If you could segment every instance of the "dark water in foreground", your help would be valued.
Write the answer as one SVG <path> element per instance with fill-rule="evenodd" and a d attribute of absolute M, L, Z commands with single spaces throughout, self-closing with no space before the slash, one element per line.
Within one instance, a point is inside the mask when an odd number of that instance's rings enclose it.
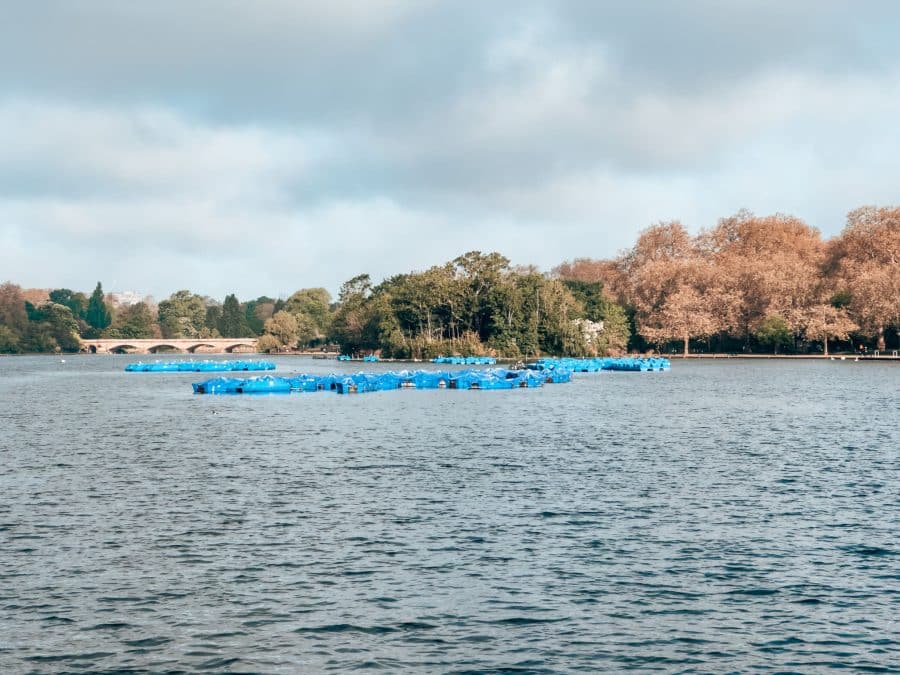
<path fill-rule="evenodd" d="M 6 358 L 0 365 L 0 672 L 123 671 L 313 672 L 322 670 L 591 672 L 635 668 L 675 672 L 873 670 L 898 672 L 900 641 L 900 365 L 842 362 L 675 362 L 670 373 L 579 375 L 574 383 L 513 392 L 399 391 L 347 397 L 321 393 L 256 398 L 192 396 L 190 385 L 205 374 L 123 373 L 131 357 Z M 356 370 L 360 365 L 284 357 L 278 372 Z"/>

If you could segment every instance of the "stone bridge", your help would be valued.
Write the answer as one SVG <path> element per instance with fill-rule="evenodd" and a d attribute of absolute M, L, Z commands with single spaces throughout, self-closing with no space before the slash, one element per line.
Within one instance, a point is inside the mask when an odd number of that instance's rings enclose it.
<path fill-rule="evenodd" d="M 257 352 L 257 338 L 210 338 L 170 339 L 160 338 L 158 339 L 83 339 L 81 348 L 82 352 L 97 353 L 126 353 L 143 354 L 163 352 L 212 353 Z"/>

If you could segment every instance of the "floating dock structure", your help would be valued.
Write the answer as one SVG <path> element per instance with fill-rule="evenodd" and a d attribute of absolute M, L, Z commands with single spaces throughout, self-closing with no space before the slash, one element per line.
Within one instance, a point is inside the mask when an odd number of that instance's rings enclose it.
<path fill-rule="evenodd" d="M 431 362 L 437 364 L 470 365 L 494 365 L 497 361 L 496 357 L 486 356 L 439 356 L 432 359 Z"/>
<path fill-rule="evenodd" d="M 273 362 L 261 361 L 229 360 L 225 361 L 185 361 L 142 363 L 143 362 L 129 364 L 125 368 L 125 372 L 217 372 L 240 371 L 262 371 L 275 370 L 276 366 Z"/>
<path fill-rule="evenodd" d="M 617 371 L 635 372 L 664 371 L 670 370 L 671 364 L 669 359 L 660 357 L 604 357 L 600 358 L 545 358 L 526 364 L 526 368 L 542 371 L 555 369 L 560 367 L 577 373 L 582 372 Z"/>
<path fill-rule="evenodd" d="M 668 359 L 616 358 L 612 359 L 542 359 L 519 369 L 491 368 L 487 369 L 394 371 L 381 373 L 332 374 L 322 375 L 300 374 L 288 377 L 267 376 L 247 379 L 220 377 L 193 384 L 193 392 L 201 394 L 280 393 L 329 391 L 341 394 L 361 393 L 407 389 L 495 390 L 540 387 L 544 385 L 570 382 L 574 372 L 593 372 L 617 370 L 636 372 L 669 370 L 670 366 Z"/>
<path fill-rule="evenodd" d="M 563 368 L 556 368 L 552 371 L 542 372 L 527 369 L 513 370 L 499 369 L 444 371 L 401 371 L 397 372 L 317 375 L 302 374 L 289 377 L 277 377 L 267 376 L 247 379 L 220 377 L 193 384 L 193 392 L 201 394 L 277 393 L 331 391 L 340 394 L 362 393 L 403 389 L 444 389 L 491 390 L 541 387 L 546 383 L 561 383 L 570 381 L 571 372 Z"/>

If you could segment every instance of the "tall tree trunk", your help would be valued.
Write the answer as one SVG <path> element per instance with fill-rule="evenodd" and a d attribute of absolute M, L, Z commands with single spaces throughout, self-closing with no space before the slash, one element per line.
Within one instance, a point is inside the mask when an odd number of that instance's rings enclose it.
<path fill-rule="evenodd" d="M 687 358 L 689 354 L 689 336 L 685 334 L 683 341 L 684 345 L 683 354 L 684 358 Z"/>
<path fill-rule="evenodd" d="M 877 332 L 877 337 L 876 348 L 880 351 L 885 350 L 886 346 L 885 338 L 884 333 L 884 326 L 879 326 Z"/>
<path fill-rule="evenodd" d="M 826 335 L 824 339 L 824 356 L 828 356 L 829 355 L 828 344 L 828 336 Z"/>

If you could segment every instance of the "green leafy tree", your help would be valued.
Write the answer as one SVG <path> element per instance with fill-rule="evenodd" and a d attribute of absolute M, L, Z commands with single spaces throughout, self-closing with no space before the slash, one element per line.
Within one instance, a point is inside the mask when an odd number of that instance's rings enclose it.
<path fill-rule="evenodd" d="M 275 301 L 271 298 L 265 296 L 261 296 L 255 300 L 248 301 L 244 306 L 245 318 L 250 329 L 254 335 L 259 335 L 263 333 L 265 321 L 272 317 L 275 312 Z"/>
<path fill-rule="evenodd" d="M 507 292 L 494 296 L 501 300 L 493 311 L 495 316 L 506 310 L 513 319 L 508 324 L 508 330 L 522 356 L 537 356 L 541 350 L 541 333 L 540 329 L 542 305 L 540 298 L 544 277 L 534 272 L 528 272 L 514 276 L 509 280 Z"/>
<path fill-rule="evenodd" d="M 29 325 L 27 333 L 24 340 L 25 351 L 33 353 L 56 353 L 60 351 L 60 347 L 52 333 L 52 328 L 48 322 L 42 321 L 32 321 Z"/>
<path fill-rule="evenodd" d="M 779 348 L 785 348 L 793 344 L 793 335 L 791 330 L 786 321 L 780 315 L 768 315 L 760 324 L 755 332 L 755 337 L 761 344 L 772 348 L 774 355 L 778 353 Z"/>
<path fill-rule="evenodd" d="M 610 302 L 604 309 L 602 313 L 603 330 L 597 337 L 594 345 L 598 354 L 603 355 L 613 355 L 625 353 L 632 337 L 632 324 L 626 311 L 621 305 Z"/>
<path fill-rule="evenodd" d="M 77 321 L 68 307 L 56 303 L 48 302 L 35 309 L 34 317 L 30 324 L 28 334 L 28 346 L 30 351 L 45 352 L 77 352 L 80 348 L 80 342 Z"/>
<path fill-rule="evenodd" d="M 536 288 L 531 285 L 538 281 L 527 274 L 517 274 L 510 277 L 493 295 L 494 307 L 491 316 L 490 336 L 487 347 L 499 354 L 511 357 L 518 357 L 526 354 L 536 354 L 539 348 L 537 326 L 533 320 L 529 323 L 528 318 L 534 319 L 529 313 L 529 307 L 525 300 L 526 296 L 533 297 Z"/>
<path fill-rule="evenodd" d="M 85 294 L 80 292 L 74 292 L 65 288 L 52 290 L 49 294 L 49 301 L 69 307 L 72 312 L 74 317 L 78 320 L 85 320 L 88 306 L 89 300 Z"/>
<path fill-rule="evenodd" d="M 452 263 L 463 287 L 461 315 L 465 328 L 477 332 L 481 341 L 488 340 L 493 310 L 490 296 L 502 286 L 505 273 L 509 271 L 509 259 L 496 252 L 483 254 L 479 251 L 471 251 L 456 258 Z"/>
<path fill-rule="evenodd" d="M 271 334 L 264 334 L 259 337 L 257 344 L 257 348 L 260 353 L 266 353 L 277 352 L 280 348 L 282 346 L 278 338 Z"/>
<path fill-rule="evenodd" d="M 109 337 L 120 338 L 145 339 L 155 337 L 156 327 L 156 319 L 149 306 L 144 301 L 122 308 L 117 312 L 112 325 L 104 334 Z"/>
<path fill-rule="evenodd" d="M 22 336 L 18 333 L 14 331 L 8 326 L 0 324 L 0 353 L 5 354 L 15 354 L 22 352 Z"/>
<path fill-rule="evenodd" d="M 540 344 L 542 351 L 557 355 L 584 355 L 588 351 L 584 334 L 574 320 L 584 314 L 584 307 L 560 281 L 545 279 L 539 291 L 541 314 L 539 326 Z"/>
<path fill-rule="evenodd" d="M 110 310 L 105 301 L 101 283 L 99 281 L 88 302 L 85 319 L 89 325 L 98 332 L 108 327 L 111 323 L 112 318 Z"/>
<path fill-rule="evenodd" d="M 26 300 L 24 303 L 27 319 L 28 322 L 39 321 L 43 315 L 39 309 L 35 305 L 30 302 Z"/>
<path fill-rule="evenodd" d="M 298 290 L 287 299 L 283 309 L 299 317 L 306 317 L 300 321 L 312 330 L 313 335 L 307 341 L 317 338 L 323 338 L 327 334 L 331 318 L 331 306 L 332 298 L 325 288 L 309 288 Z"/>
<path fill-rule="evenodd" d="M 200 337 L 205 330 L 206 306 L 202 297 L 187 290 L 180 290 L 173 294 L 166 300 L 160 302 L 158 308 L 158 318 L 163 337 L 168 338 L 178 338 L 182 337 L 191 338 Z"/>
<path fill-rule="evenodd" d="M 211 335 L 220 335 L 219 331 L 219 327 L 221 323 L 222 313 L 222 307 L 216 304 L 211 304 L 206 306 L 206 314 L 204 322 L 204 327 L 209 331 Z"/>
<path fill-rule="evenodd" d="M 279 346 L 295 347 L 299 338 L 299 328 L 297 318 L 291 313 L 283 310 L 278 312 L 270 319 L 265 322 L 265 334 L 273 336 L 278 342 Z"/>
<path fill-rule="evenodd" d="M 598 354 L 620 353 L 626 350 L 631 334 L 628 318 L 624 308 L 607 297 L 602 283 L 596 281 L 590 282 L 577 279 L 563 279 L 562 283 L 584 307 L 584 318 L 594 322 L 602 322 L 603 328 L 594 341 L 593 346 Z"/>
<path fill-rule="evenodd" d="M 244 312 L 238 300 L 234 294 L 227 295 L 222 306 L 218 328 L 219 332 L 223 337 L 248 337 L 251 333 L 250 326 L 248 326 Z"/>
<path fill-rule="evenodd" d="M 605 320 L 607 306 L 612 303 L 604 296 L 602 282 L 590 282 L 574 279 L 561 279 L 562 285 L 584 306 L 583 318 L 597 322 Z"/>
<path fill-rule="evenodd" d="M 392 306 L 390 296 L 385 293 L 376 293 L 368 303 L 366 321 L 363 331 L 364 338 L 368 348 L 374 350 L 382 350 L 384 355 L 399 358 L 405 358 L 410 356 L 409 346 L 401 331 Z"/>
<path fill-rule="evenodd" d="M 442 300 L 438 292 L 436 275 L 430 270 L 429 272 L 399 275 L 393 277 L 386 283 L 379 286 L 375 292 L 389 298 L 394 316 L 401 326 L 410 333 L 420 338 L 426 344 L 444 338 L 447 328 L 440 318 Z"/>
<path fill-rule="evenodd" d="M 79 352 L 81 345 L 78 329 L 78 324 L 72 310 L 66 306 L 51 302 L 46 305 L 47 320 L 50 324 L 53 336 L 62 351 L 69 352 Z"/>
<path fill-rule="evenodd" d="M 371 280 L 369 274 L 361 274 L 349 280 L 342 285 L 339 294 L 339 308 L 332 320 L 330 332 L 330 339 L 340 345 L 345 353 L 352 353 L 364 349 L 373 349 L 378 347 L 368 330 L 370 315 L 367 303 L 372 291 Z"/>

